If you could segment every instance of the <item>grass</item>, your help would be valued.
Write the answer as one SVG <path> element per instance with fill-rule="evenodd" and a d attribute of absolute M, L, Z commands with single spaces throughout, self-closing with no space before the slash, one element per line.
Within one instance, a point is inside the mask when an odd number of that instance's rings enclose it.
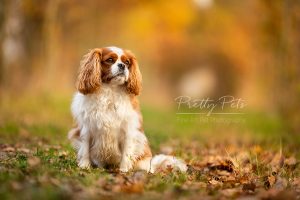
<path fill-rule="evenodd" d="M 247 115 L 235 117 L 177 116 L 175 110 L 160 110 L 143 104 L 142 109 L 144 120 L 144 127 L 154 154 L 167 151 L 186 160 L 190 166 L 188 173 L 173 172 L 169 171 L 156 174 L 149 174 L 142 172 L 131 172 L 126 174 L 100 169 L 81 170 L 77 167 L 75 154 L 66 138 L 66 134 L 73 122 L 69 110 L 71 96 L 64 98 L 42 95 L 37 98 L 27 97 L 17 100 L 7 99 L 1 99 L 0 134 L 0 199 L 46 199 L 87 198 L 96 199 L 100 197 L 118 199 L 149 199 L 181 197 L 186 198 L 205 197 L 216 198 L 233 198 L 250 195 L 261 197 L 274 194 L 278 196 L 282 193 L 286 194 L 299 195 L 296 191 L 300 187 L 298 163 L 300 142 L 299 137 L 285 132 L 283 123 L 280 117 L 259 112 L 247 111 Z"/>

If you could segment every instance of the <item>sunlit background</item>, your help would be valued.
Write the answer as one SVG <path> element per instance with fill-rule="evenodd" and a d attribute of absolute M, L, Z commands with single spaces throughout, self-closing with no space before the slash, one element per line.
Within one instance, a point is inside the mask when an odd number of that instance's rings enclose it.
<path fill-rule="evenodd" d="M 195 120 L 180 121 L 180 117 L 192 117 L 176 115 L 177 104 L 174 100 L 177 96 L 186 95 L 199 99 L 208 97 L 216 99 L 224 95 L 230 95 L 243 99 L 247 102 L 246 115 L 241 116 L 245 123 L 239 123 L 240 133 L 249 132 L 264 132 L 271 136 L 277 132 L 284 135 L 299 135 L 300 127 L 300 42 L 300 2 L 289 0 L 246 0 L 242 1 L 236 0 L 221 1 L 213 0 L 155 0 L 151 1 L 141 0 L 82 1 L 54 0 L 41 1 L 35 0 L 5 0 L 0 3 L 0 92 L 1 113 L 0 118 L 1 134 L 14 133 L 27 136 L 34 133 L 40 135 L 57 133 L 64 138 L 67 131 L 72 125 L 72 119 L 69 111 L 69 107 L 75 88 L 75 83 L 80 60 L 92 47 L 117 46 L 133 51 L 138 59 L 143 76 L 143 91 L 140 97 L 146 130 L 151 140 L 156 140 L 159 136 L 166 137 L 173 133 L 183 134 L 187 132 L 201 135 L 201 127 L 206 127 L 218 136 L 219 132 L 212 128 L 220 125 L 215 123 L 205 123 Z M 225 119 L 229 116 L 221 116 Z"/>

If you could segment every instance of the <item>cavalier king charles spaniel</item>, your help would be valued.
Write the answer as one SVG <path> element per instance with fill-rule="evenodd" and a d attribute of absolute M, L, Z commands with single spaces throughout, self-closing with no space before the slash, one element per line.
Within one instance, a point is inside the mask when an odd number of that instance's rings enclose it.
<path fill-rule="evenodd" d="M 183 172 L 187 170 L 187 166 L 183 161 L 172 156 L 162 155 L 152 156 L 147 137 L 145 136 L 142 124 L 142 118 L 137 97 L 141 91 L 141 84 L 142 78 L 136 58 L 130 51 L 115 47 L 107 47 L 92 49 L 82 60 L 77 83 L 77 91 L 74 96 L 71 108 L 73 116 L 76 122 L 77 126 L 69 131 L 68 137 L 77 152 L 77 157 L 79 168 L 88 168 L 92 166 L 101 167 L 117 167 L 122 172 L 128 172 L 129 170 L 138 169 L 145 170 L 152 173 L 169 168 L 175 169 Z"/>

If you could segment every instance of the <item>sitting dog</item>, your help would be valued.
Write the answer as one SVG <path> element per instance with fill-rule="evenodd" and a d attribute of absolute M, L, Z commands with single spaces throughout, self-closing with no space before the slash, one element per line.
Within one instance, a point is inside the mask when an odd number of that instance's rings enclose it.
<path fill-rule="evenodd" d="M 71 110 L 77 126 L 69 131 L 68 137 L 73 145 L 77 152 L 77 158 L 79 167 L 88 169 L 91 165 L 101 167 L 115 166 L 119 168 L 121 172 L 128 172 L 129 170 L 138 169 L 145 170 L 152 173 L 170 167 L 177 170 L 186 171 L 187 167 L 183 161 L 172 156 L 162 155 L 152 156 L 147 137 L 145 136 L 142 124 L 143 122 L 137 98 L 141 90 L 141 83 L 142 79 L 136 58 L 130 51 L 115 47 L 107 47 L 92 49 L 82 60 L 77 83 L 77 90 L 72 103 Z"/>

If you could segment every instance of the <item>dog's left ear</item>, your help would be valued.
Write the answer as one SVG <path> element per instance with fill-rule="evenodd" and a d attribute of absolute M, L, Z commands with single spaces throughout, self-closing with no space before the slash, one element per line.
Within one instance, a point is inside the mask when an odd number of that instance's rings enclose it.
<path fill-rule="evenodd" d="M 136 58 L 131 52 L 127 52 L 128 55 L 129 53 L 130 61 L 129 74 L 129 78 L 127 82 L 126 83 L 126 88 L 127 92 L 135 95 L 139 95 L 141 91 L 142 87 L 141 82 L 142 84 L 142 77 L 141 73 L 139 69 L 138 63 Z"/>
<path fill-rule="evenodd" d="M 77 87 L 78 91 L 85 95 L 91 93 L 92 93 L 100 88 L 101 82 L 101 67 L 102 49 L 97 48 L 92 50 L 87 54 L 86 54 L 81 62 L 80 72 L 79 73 L 77 83 Z"/>

